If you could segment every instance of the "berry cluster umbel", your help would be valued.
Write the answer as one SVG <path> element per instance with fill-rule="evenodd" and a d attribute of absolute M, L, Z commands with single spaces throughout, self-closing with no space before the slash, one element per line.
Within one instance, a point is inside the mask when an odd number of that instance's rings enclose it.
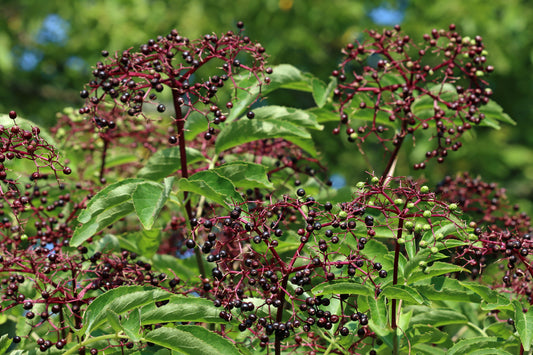
<path fill-rule="evenodd" d="M 432 137 L 435 146 L 433 150 L 427 151 L 425 159 L 415 164 L 414 169 L 424 168 L 427 161 L 434 158 L 441 163 L 449 152 L 458 150 L 462 144 L 459 138 L 474 125 L 481 124 L 486 117 L 482 107 L 487 104 L 492 93 L 483 77 L 495 69 L 487 64 L 486 53 L 481 36 L 473 38 L 464 37 L 455 31 L 455 25 L 450 25 L 449 30 L 434 30 L 423 36 L 423 42 L 418 44 L 410 37 L 402 33 L 399 26 L 382 32 L 368 31 L 369 40 L 347 44 L 343 51 L 345 58 L 338 69 L 332 72 L 339 82 L 335 91 L 340 111 L 340 124 L 345 125 L 349 141 L 358 142 L 361 149 L 363 143 L 377 139 L 390 154 L 393 162 L 404 139 L 420 130 L 433 130 Z M 334 129 L 335 134 L 340 133 L 341 125 Z"/>

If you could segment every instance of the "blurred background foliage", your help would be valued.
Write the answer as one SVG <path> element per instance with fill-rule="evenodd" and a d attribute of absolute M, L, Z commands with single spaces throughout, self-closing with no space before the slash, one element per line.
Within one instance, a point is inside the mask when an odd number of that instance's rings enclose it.
<path fill-rule="evenodd" d="M 533 210 L 533 127 L 528 121 L 533 110 L 531 95 L 533 88 L 533 2 L 526 0 L 434 0 L 393 0 L 378 2 L 374 0 L 264 0 L 260 1 L 238 0 L 82 0 L 66 2 L 62 0 L 1 0 L 0 9 L 0 113 L 15 109 L 22 115 L 44 126 L 54 125 L 57 113 L 67 106 L 80 107 L 79 91 L 90 78 L 91 66 L 99 60 L 102 48 L 112 52 L 137 46 L 175 27 L 183 35 L 193 38 L 212 32 L 219 34 L 234 28 L 238 20 L 244 21 L 247 35 L 255 41 L 261 42 L 271 56 L 271 64 L 290 63 L 326 81 L 341 57 L 340 50 L 345 44 L 361 36 L 363 30 L 369 28 L 379 29 L 399 23 L 412 38 L 419 39 L 433 28 L 444 28 L 455 22 L 459 31 L 468 36 L 482 35 L 489 52 L 489 62 L 495 66 L 495 73 L 489 78 L 495 93 L 494 98 L 517 123 L 517 127 L 504 127 L 500 130 L 478 129 L 472 143 L 464 142 L 464 149 L 450 155 L 446 164 L 429 163 L 423 174 L 434 184 L 444 175 L 466 170 L 488 181 L 498 182 L 508 189 L 508 195 L 531 214 Z M 325 158 L 337 185 L 350 184 L 365 177 L 364 172 L 367 168 L 354 152 L 357 148 L 346 141 L 346 136 L 331 136 L 331 127 L 327 127 L 320 139 Z M 269 99 L 279 104 L 307 107 L 313 104 L 311 96 L 287 92 Z M 397 172 L 403 175 L 409 171 L 407 159 L 400 162 Z M 413 151 L 423 150 L 423 143 L 418 142 Z"/>

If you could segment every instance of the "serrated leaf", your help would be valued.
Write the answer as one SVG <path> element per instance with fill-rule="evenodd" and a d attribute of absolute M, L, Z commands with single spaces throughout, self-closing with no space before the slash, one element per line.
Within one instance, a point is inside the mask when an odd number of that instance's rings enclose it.
<path fill-rule="evenodd" d="M 294 137 L 310 141 L 311 137 L 308 131 L 304 128 L 288 122 L 275 119 L 263 120 L 255 120 L 244 119 L 233 122 L 222 130 L 218 136 L 215 145 L 217 154 L 239 145 L 258 140 L 273 138 L 283 138 L 292 142 Z"/>
<path fill-rule="evenodd" d="M 191 263 L 189 259 L 179 259 L 170 255 L 156 254 L 152 257 L 151 261 L 154 269 L 169 274 L 175 274 L 180 278 L 184 280 L 188 280 L 199 274 L 196 268 L 196 263 Z"/>
<path fill-rule="evenodd" d="M 393 285 L 389 284 L 383 288 L 383 290 L 379 297 L 385 296 L 390 299 L 400 299 L 410 303 L 430 305 L 426 298 L 421 295 L 416 289 L 416 288 L 405 285 Z"/>
<path fill-rule="evenodd" d="M 120 315 L 116 314 L 113 310 L 108 309 L 106 312 L 106 318 L 109 323 L 113 329 L 115 333 L 117 333 L 123 330 L 123 329 L 120 323 L 119 316 Z"/>
<path fill-rule="evenodd" d="M 458 281 L 459 284 L 471 290 L 477 294 L 482 298 L 485 303 L 485 308 L 489 304 L 494 304 L 494 303 L 498 304 L 498 307 L 505 307 L 510 305 L 511 303 L 509 299 L 498 292 L 476 282 Z"/>
<path fill-rule="evenodd" d="M 485 118 L 481 121 L 480 125 L 487 126 L 497 129 L 501 128 L 500 127 L 498 122 L 501 122 L 513 125 L 516 125 L 516 123 L 510 116 L 503 112 L 503 108 L 497 103 L 493 100 L 491 100 L 486 104 L 479 108 L 480 113 L 485 114 Z"/>
<path fill-rule="evenodd" d="M 235 190 L 235 187 L 231 181 L 227 178 L 222 176 L 212 169 L 211 170 L 201 171 L 189 177 L 188 179 L 182 177 L 178 182 L 178 186 L 181 191 L 188 191 L 196 193 L 222 205 L 229 209 L 229 204 L 244 203 L 243 197 Z"/>
<path fill-rule="evenodd" d="M 370 296 L 374 294 L 373 288 L 369 288 L 368 286 L 353 282 L 347 282 L 335 282 L 323 283 L 318 285 L 314 287 L 311 291 L 314 295 L 319 295 L 342 294 L 353 294 Z"/>
<path fill-rule="evenodd" d="M 448 350 L 447 355 L 453 355 L 457 354 L 464 355 L 469 355 L 473 353 L 482 349 L 496 349 L 501 348 L 502 340 L 496 337 L 470 337 L 472 338 L 463 339 L 457 342 L 453 347 Z"/>
<path fill-rule="evenodd" d="M 169 299 L 169 303 L 157 308 L 151 310 L 142 314 L 142 325 L 150 324 L 180 322 L 192 322 L 215 323 L 228 323 L 228 322 L 219 317 L 220 309 L 214 306 L 212 301 L 206 299 L 200 298 L 180 296 L 174 295 Z"/>
<path fill-rule="evenodd" d="M 144 337 L 145 341 L 153 343 L 184 354 L 197 355 L 239 355 L 237 348 L 228 340 L 217 334 L 202 327 L 198 326 L 189 325 L 187 326 L 177 326 L 176 328 L 166 327 L 162 327 L 147 333 Z"/>
<path fill-rule="evenodd" d="M 268 180 L 267 171 L 265 166 L 258 164 L 241 161 L 224 164 L 214 169 L 218 174 L 229 179 L 237 187 L 245 189 L 252 188 L 262 188 L 273 189 L 274 185 Z"/>
<path fill-rule="evenodd" d="M 106 320 L 108 310 L 112 310 L 119 315 L 123 313 L 143 306 L 152 302 L 170 298 L 171 293 L 159 288 L 139 286 L 120 286 L 120 287 L 110 290 L 95 298 L 89 306 L 83 316 L 83 326 L 79 333 L 80 334 L 88 335 L 93 331 L 99 328 Z"/>
<path fill-rule="evenodd" d="M 147 181 L 140 183 L 138 183 L 132 195 L 132 199 L 135 211 L 144 229 L 151 230 L 156 218 L 168 199 L 171 189 L 173 178 L 167 178 L 164 185 L 154 182 Z"/>
<path fill-rule="evenodd" d="M 86 208 L 78 217 L 78 222 L 82 224 L 77 227 L 71 240 L 71 246 L 77 246 L 104 228 L 114 223 L 133 212 L 137 212 L 137 216 L 145 228 L 150 229 L 152 226 L 156 217 L 168 198 L 173 180 L 168 179 L 162 184 L 141 179 L 126 179 L 110 185 L 99 192 L 91 199 Z"/>
<path fill-rule="evenodd" d="M 135 309 L 129 313 L 128 317 L 125 318 L 122 323 L 124 333 L 133 341 L 140 341 L 141 313 L 141 309 Z"/>
<path fill-rule="evenodd" d="M 271 92 L 281 88 L 308 91 L 312 91 L 309 77 L 305 76 L 299 69 L 291 65 L 286 64 L 283 64 L 273 67 L 273 73 L 269 75 L 271 80 L 269 84 L 261 87 L 252 85 L 257 82 L 255 78 L 249 76 L 238 82 L 239 87 L 248 87 L 252 86 L 249 90 L 237 90 L 236 96 L 234 99 L 234 105 L 231 112 L 227 118 L 227 122 L 231 122 L 243 115 L 245 111 L 253 102 L 259 93 L 266 95 Z"/>
<path fill-rule="evenodd" d="M 411 346 L 421 343 L 439 344 L 444 342 L 448 339 L 448 334 L 430 325 L 420 324 L 415 324 L 405 330 L 406 332 L 406 338 L 410 340 Z"/>
<path fill-rule="evenodd" d="M 205 115 L 197 111 L 192 111 L 186 119 L 184 128 L 185 132 L 185 140 L 190 141 L 194 139 L 197 135 L 208 130 L 208 121 Z"/>
<path fill-rule="evenodd" d="M 433 265 L 428 267 L 423 270 L 419 269 L 415 269 L 412 273 L 408 278 L 408 283 L 414 283 L 418 281 L 431 278 L 435 276 L 443 275 L 448 273 L 459 272 L 463 272 L 467 270 L 460 266 L 448 263 L 446 263 L 437 261 L 433 263 Z"/>
<path fill-rule="evenodd" d="M 267 106 L 264 106 L 254 109 L 255 116 L 254 120 L 268 120 L 275 119 L 275 120 L 288 122 L 298 126 L 319 130 L 323 130 L 323 126 L 318 124 L 316 118 L 312 112 L 307 110 L 303 110 L 295 108 L 275 105 L 271 105 Z"/>
<path fill-rule="evenodd" d="M 4 354 L 12 343 L 12 339 L 8 337 L 8 334 L 5 334 L 0 337 L 0 354 Z"/>
<path fill-rule="evenodd" d="M 520 337 L 524 351 L 529 352 L 530 350 L 533 339 L 533 308 L 529 307 L 529 308 L 525 314 L 523 311 L 524 306 L 517 300 L 513 300 L 513 305 L 515 309 L 514 320 L 516 329 Z"/>
<path fill-rule="evenodd" d="M 462 314 L 455 311 L 443 309 L 433 309 L 425 307 L 426 311 L 418 313 L 411 318 L 411 324 L 430 324 L 435 327 L 453 324 L 464 324 L 468 323 L 467 317 Z"/>
<path fill-rule="evenodd" d="M 323 81 L 316 78 L 313 78 L 311 82 L 312 86 L 312 92 L 313 98 L 317 106 L 321 108 L 325 105 L 329 96 L 333 91 L 337 84 L 337 80 L 334 78 L 329 82 L 327 86 Z"/>
<path fill-rule="evenodd" d="M 174 173 L 181 168 L 181 164 L 180 151 L 178 146 L 174 146 L 166 149 L 159 150 L 150 157 L 144 167 L 139 171 L 137 177 L 158 181 Z M 186 147 L 187 164 L 192 164 L 206 159 L 201 152 L 193 148 Z"/>
<path fill-rule="evenodd" d="M 131 200 L 131 196 L 139 183 L 143 181 L 142 179 L 126 179 L 110 185 L 105 188 L 92 197 L 87 206 L 80 214 L 77 221 L 82 224 L 75 229 L 70 244 L 75 247 L 80 245 L 84 241 L 89 238 L 102 229 L 114 223 L 134 211 L 134 206 Z"/>
<path fill-rule="evenodd" d="M 369 307 L 370 313 L 370 318 L 377 327 L 382 328 L 387 328 L 387 306 L 384 298 L 375 299 L 374 296 L 366 296 L 367 303 Z"/>
<path fill-rule="evenodd" d="M 422 295 L 430 300 L 437 301 L 457 301 L 478 303 L 481 302 L 481 297 L 471 290 L 460 284 L 458 280 L 445 277 L 432 277 L 434 278 L 424 280 L 414 285 L 410 286 L 415 289 Z"/>

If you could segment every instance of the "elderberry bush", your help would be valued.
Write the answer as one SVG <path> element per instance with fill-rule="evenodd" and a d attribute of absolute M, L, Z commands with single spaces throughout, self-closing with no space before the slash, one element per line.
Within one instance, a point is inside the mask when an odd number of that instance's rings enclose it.
<path fill-rule="evenodd" d="M 335 353 L 340 354 L 415 353 L 419 354 L 522 353 L 531 351 L 533 314 L 530 218 L 507 199 L 504 189 L 464 173 L 446 177 L 434 187 L 417 174 L 434 160 L 444 164 L 446 155 L 463 147 L 465 133 L 479 126 L 495 127 L 512 121 L 493 100 L 488 77 L 493 70 L 481 37 L 462 36 L 454 26 L 417 37 L 403 33 L 400 27 L 368 32 L 366 37 L 345 45 L 342 60 L 327 83 L 288 64 L 269 67 L 265 48 L 245 35 L 241 21 L 235 31 L 189 39 L 176 30 L 114 55 L 104 50 L 80 96 L 86 102 L 80 109 L 65 108 L 49 135 L 11 112 L 1 117 L 0 290 L 0 349 L 7 351 L 82 354 L 148 353 L 227 354 Z M 379 149 L 386 162 L 383 172 L 373 168 L 367 179 L 340 190 L 332 189 L 319 148 L 325 125 L 335 124 L 334 135 L 345 129 L 348 141 L 356 144 L 353 154 Z M 267 95 L 286 88 L 310 93 L 315 105 L 307 109 L 278 105 Z M 413 177 L 404 177 L 393 174 L 399 158 L 412 161 Z M 430 147 L 423 157 L 405 149 L 407 139 Z"/>

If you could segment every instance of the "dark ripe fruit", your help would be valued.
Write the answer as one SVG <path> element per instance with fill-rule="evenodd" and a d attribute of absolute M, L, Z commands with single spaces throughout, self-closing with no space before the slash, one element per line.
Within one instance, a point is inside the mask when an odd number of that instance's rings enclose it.
<path fill-rule="evenodd" d="M 15 110 L 14 112 L 13 110 L 9 112 L 9 116 L 11 119 L 15 119 L 17 118 L 17 114 Z"/>
<path fill-rule="evenodd" d="M 378 270 L 378 271 L 382 269 L 382 264 L 377 262 L 373 264 L 373 268 L 376 270 Z"/>
<path fill-rule="evenodd" d="M 388 274 L 386 270 L 380 270 L 379 272 L 379 276 L 382 278 L 386 278 Z"/>
<path fill-rule="evenodd" d="M 67 167 L 66 166 L 63 170 L 63 173 L 66 175 L 68 175 L 72 173 L 72 172 L 71 168 Z"/>
<path fill-rule="evenodd" d="M 173 136 L 171 136 L 168 138 L 168 142 L 171 144 L 176 144 L 178 140 L 177 141 L 177 137 Z"/>
<path fill-rule="evenodd" d="M 160 103 L 157 107 L 157 111 L 162 113 L 162 111 L 163 113 L 166 109 L 165 105 L 161 104 Z"/>
<path fill-rule="evenodd" d="M 340 333 L 342 336 L 346 336 L 349 335 L 350 332 L 348 328 L 347 327 L 343 327 L 341 328 L 340 329 Z"/>
<path fill-rule="evenodd" d="M 324 206 L 324 209 L 327 211 L 331 211 L 333 207 L 333 206 L 330 202 L 326 202 Z"/>
<path fill-rule="evenodd" d="M 21 339 L 21 337 L 19 336 L 14 336 L 13 339 L 13 343 L 20 343 Z"/>
<path fill-rule="evenodd" d="M 185 244 L 186 244 L 186 247 L 190 249 L 194 248 L 196 244 L 194 240 L 192 239 L 188 239 Z"/>
<path fill-rule="evenodd" d="M 296 193 L 297 193 L 297 195 L 301 197 L 305 195 L 305 190 L 303 188 L 299 188 Z"/>
<path fill-rule="evenodd" d="M 253 111 L 249 111 L 247 114 L 247 118 L 249 119 L 253 119 L 255 117 L 255 113 Z"/>

